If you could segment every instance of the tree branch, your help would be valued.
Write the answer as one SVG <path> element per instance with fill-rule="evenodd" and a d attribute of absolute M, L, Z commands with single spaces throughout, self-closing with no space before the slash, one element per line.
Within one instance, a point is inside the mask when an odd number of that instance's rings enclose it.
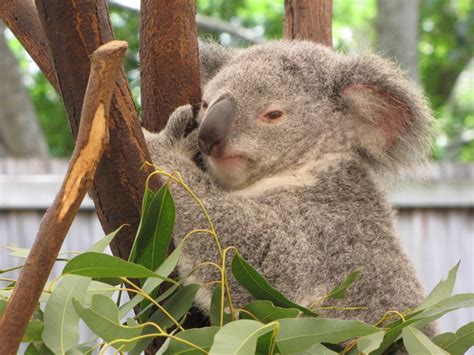
<path fill-rule="evenodd" d="M 332 0 L 285 0 L 285 11 L 284 38 L 288 39 L 311 40 L 327 46 L 332 47 Z"/>
<path fill-rule="evenodd" d="M 123 228 L 111 244 L 112 252 L 124 259 L 128 258 L 139 223 L 143 193 L 147 176 L 153 169 L 144 167 L 144 163 L 152 160 L 149 155 L 124 71 L 121 70 L 115 88 L 110 111 L 110 144 L 100 163 L 90 192 L 104 231 L 108 233 L 127 223 L 130 228 Z M 63 0 L 59 2 L 55 0 L 36 0 L 39 16 L 46 34 L 60 88 L 73 134 L 77 136 L 82 106 L 90 64 L 89 55 L 104 42 L 112 40 L 113 36 L 109 20 L 106 0 Z M 154 179 L 154 188 L 158 183 L 159 179 Z"/>
<path fill-rule="evenodd" d="M 56 78 L 53 63 L 51 58 L 47 40 L 40 22 L 36 8 L 33 0 L 0 0 L 0 17 L 14 34 L 39 67 L 53 87 L 59 92 L 59 85 Z"/>
<path fill-rule="evenodd" d="M 201 99 L 199 69 L 199 58 L 195 17 L 196 15 L 195 2 L 191 0 L 141 0 L 140 51 L 141 73 L 142 126 L 151 131 L 156 132 L 163 128 L 172 112 L 181 105 L 198 103 Z"/>
<path fill-rule="evenodd" d="M 90 75 L 84 101 L 79 130 L 74 151 L 62 186 L 52 205 L 47 211 L 42 221 L 34 244 L 29 254 L 15 287 L 12 295 L 9 299 L 4 314 L 0 323 L 0 353 L 7 355 L 16 353 L 22 337 L 35 308 L 71 224 L 87 191 L 91 187 L 97 167 L 108 142 L 108 117 L 113 88 L 127 47 L 126 42 L 118 41 L 112 41 L 97 49 L 92 55 Z"/>

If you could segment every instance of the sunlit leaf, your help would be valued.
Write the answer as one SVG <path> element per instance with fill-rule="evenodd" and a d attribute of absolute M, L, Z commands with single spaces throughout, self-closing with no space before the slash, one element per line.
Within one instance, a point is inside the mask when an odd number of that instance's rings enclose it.
<path fill-rule="evenodd" d="M 206 327 L 204 328 L 199 328 L 186 330 L 176 334 L 175 336 L 178 338 L 184 339 L 208 352 L 212 345 L 215 334 L 221 329 L 218 327 Z M 173 339 L 170 339 L 168 346 L 166 350 L 161 353 L 169 355 L 174 354 L 178 354 L 195 355 L 202 354 L 202 352 L 188 345 Z"/>
<path fill-rule="evenodd" d="M 61 280 L 50 296 L 45 308 L 43 317 L 45 323 L 42 337 L 46 346 L 56 353 L 64 353 L 76 346 L 79 340 L 79 317 L 75 311 L 71 299 L 76 298 L 82 302 L 85 297 L 87 289 L 91 281 L 89 278 L 73 275 L 66 275 Z"/>
<path fill-rule="evenodd" d="M 449 355 L 449 353 L 445 351 L 432 342 L 428 337 L 415 327 L 412 326 L 408 326 L 402 329 L 402 335 L 404 344 L 409 354 L 425 354 L 442 355 L 444 354 Z"/>
<path fill-rule="evenodd" d="M 238 320 L 233 322 L 228 323 L 217 332 L 214 337 L 214 341 L 208 355 L 213 355 L 242 354 L 240 355 L 253 354 L 256 352 L 257 342 L 258 338 L 266 333 L 271 332 L 275 329 L 275 323 L 265 324 L 252 320 Z"/>
<path fill-rule="evenodd" d="M 283 308 L 274 306 L 270 301 L 255 301 L 246 305 L 243 309 L 239 314 L 239 319 L 255 319 L 263 323 L 268 323 L 279 319 L 288 318 L 295 318 L 301 313 L 299 310 L 292 308 Z M 249 313 L 253 315 L 247 314 Z"/>
<path fill-rule="evenodd" d="M 278 321 L 280 325 L 279 331 L 277 335 L 277 343 L 279 350 L 283 353 L 297 352 L 306 350 L 317 343 L 329 343 L 336 344 L 350 339 L 356 337 L 364 336 L 378 332 L 380 332 L 380 328 L 371 326 L 359 321 L 339 320 L 315 318 L 299 318 L 295 319 L 282 319 Z"/>
<path fill-rule="evenodd" d="M 300 310 L 305 314 L 311 316 L 316 316 L 317 314 L 304 307 L 292 302 L 274 288 L 247 262 L 238 254 L 236 254 L 233 259 L 231 265 L 233 274 L 236 280 L 254 296 L 258 300 L 269 300 L 276 306 L 288 308 L 295 308 Z"/>

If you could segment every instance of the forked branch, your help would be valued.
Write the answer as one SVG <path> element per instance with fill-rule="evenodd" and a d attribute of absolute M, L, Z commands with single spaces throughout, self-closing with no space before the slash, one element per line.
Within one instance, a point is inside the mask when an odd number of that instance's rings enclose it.
<path fill-rule="evenodd" d="M 42 221 L 34 244 L 29 254 L 0 322 L 0 354 L 16 354 L 22 337 L 39 299 L 66 235 L 84 197 L 92 184 L 97 167 L 109 140 L 108 129 L 108 117 L 112 95 L 127 46 L 126 42 L 120 41 L 112 41 L 96 49 L 91 58 L 91 68 L 81 116 L 79 132 L 77 137 L 76 144 L 63 184 L 52 205 L 47 211 Z"/>

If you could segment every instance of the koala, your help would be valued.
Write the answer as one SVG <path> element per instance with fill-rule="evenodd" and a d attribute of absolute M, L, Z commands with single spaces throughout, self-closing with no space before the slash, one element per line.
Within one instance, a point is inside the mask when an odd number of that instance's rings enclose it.
<path fill-rule="evenodd" d="M 200 49 L 203 96 L 201 108 L 182 106 L 172 114 L 165 129 L 157 134 L 145 132 L 153 163 L 168 171 L 179 171 L 186 182 L 207 207 L 223 247 L 233 246 L 277 289 L 296 303 L 306 306 L 323 297 L 350 272 L 360 268 L 361 275 L 342 301 L 326 301 L 318 306 L 363 307 L 357 310 L 324 309 L 316 311 L 324 317 L 359 319 L 373 324 L 388 310 L 404 311 L 417 306 L 423 300 L 423 291 L 411 262 L 405 254 L 394 230 L 394 214 L 378 181 L 381 175 L 396 174 L 403 169 L 423 162 L 429 151 L 433 124 L 433 118 L 422 93 L 396 65 L 373 54 L 347 55 L 308 41 L 275 41 L 235 51 L 212 44 L 203 44 Z M 178 244 L 186 233 L 196 228 L 208 228 L 201 209 L 183 189 L 174 183 L 171 188 L 177 210 L 173 241 Z M 201 233 L 188 239 L 178 268 L 180 275 L 187 275 L 200 262 L 221 260 L 211 235 Z M 220 278 L 213 268 L 199 268 L 186 281 L 205 284 Z M 238 307 L 250 301 L 252 297 L 230 277 L 230 286 L 234 304 Z M 204 311 L 209 310 L 212 287 L 202 287 L 195 302 Z"/>

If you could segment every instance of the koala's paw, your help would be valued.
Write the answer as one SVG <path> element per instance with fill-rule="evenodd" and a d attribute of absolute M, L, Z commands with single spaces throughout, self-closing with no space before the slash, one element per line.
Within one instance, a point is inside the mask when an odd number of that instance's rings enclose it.
<path fill-rule="evenodd" d="M 166 125 L 165 130 L 166 135 L 172 139 L 183 139 L 189 136 L 191 132 L 195 131 L 198 126 L 196 119 L 198 112 L 198 107 L 195 105 L 185 105 L 176 109 L 171 115 Z"/>

